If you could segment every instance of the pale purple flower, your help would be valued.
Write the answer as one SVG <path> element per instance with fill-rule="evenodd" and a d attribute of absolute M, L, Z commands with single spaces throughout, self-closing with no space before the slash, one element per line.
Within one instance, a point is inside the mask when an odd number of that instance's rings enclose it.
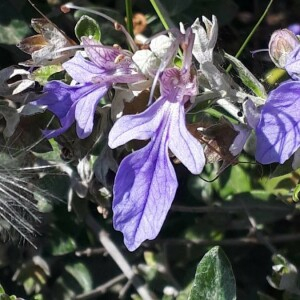
<path fill-rule="evenodd" d="M 285 68 L 289 75 L 295 80 L 300 80 L 300 41 L 299 43 L 288 56 L 286 62 Z"/>
<path fill-rule="evenodd" d="M 44 95 L 33 103 L 39 105 L 44 105 L 59 118 L 61 124 L 61 128 L 51 131 L 49 130 L 45 131 L 47 138 L 55 137 L 64 132 L 76 121 L 76 131 L 79 138 L 85 138 L 91 134 L 93 127 L 94 114 L 98 103 L 100 100 L 114 84 L 121 83 L 133 83 L 141 80 L 145 77 L 138 72 L 136 67 L 131 58 L 131 54 L 120 49 L 112 47 L 105 47 L 94 40 L 87 38 L 82 39 L 86 54 L 88 55 L 89 60 L 85 59 L 79 52 L 70 60 L 63 64 L 63 67 L 78 84 L 71 86 L 59 81 L 53 81 L 46 84 L 44 88 Z"/>
<path fill-rule="evenodd" d="M 232 124 L 234 130 L 238 132 L 238 133 L 229 149 L 230 153 L 234 156 L 236 156 L 240 154 L 248 140 L 251 134 L 253 129 L 255 129 L 259 121 L 260 117 L 260 110 L 254 103 L 251 99 L 247 99 L 243 104 L 242 107 L 243 105 L 244 118 L 245 124 Z"/>
<path fill-rule="evenodd" d="M 289 80 L 282 83 L 275 89 L 271 91 L 264 106 L 262 107 L 260 119 L 256 127 L 256 136 L 257 140 L 256 151 L 256 160 L 264 164 L 276 162 L 283 163 L 293 155 L 297 151 L 300 146 L 300 55 L 300 43 L 297 37 L 290 31 L 286 29 L 285 30 L 277 31 L 272 35 L 273 42 L 270 41 L 269 47 L 275 48 L 270 50 L 270 55 L 273 53 L 274 58 L 281 62 L 283 66 L 289 74 L 295 80 Z"/>
<path fill-rule="evenodd" d="M 280 85 L 269 94 L 266 104 L 262 108 L 260 120 L 256 128 L 257 145 L 256 150 L 256 160 L 264 164 L 276 162 L 283 163 L 296 152 L 300 145 L 300 82 L 289 80 Z"/>
<path fill-rule="evenodd" d="M 161 96 L 145 111 L 139 114 L 123 116 L 115 123 L 109 135 L 109 147 L 115 148 L 133 139 L 150 140 L 147 146 L 130 154 L 121 162 L 115 179 L 114 190 L 113 210 L 114 214 L 113 219 L 115 229 L 121 231 L 124 236 L 124 242 L 128 249 L 133 251 L 146 239 L 152 240 L 157 236 L 173 201 L 178 184 L 174 170 L 169 157 L 169 150 L 194 174 L 198 174 L 202 171 L 205 161 L 203 150 L 201 145 L 188 131 L 185 124 L 185 111 L 184 104 L 197 94 L 196 79 L 190 69 L 194 35 L 189 28 L 185 36 L 185 61 L 182 69 L 173 68 L 165 69 L 159 79 Z"/>
<path fill-rule="evenodd" d="M 294 33 L 295 35 L 299 35 L 300 33 L 300 24 L 298 23 L 294 23 L 290 25 L 289 24 L 288 29 Z"/>

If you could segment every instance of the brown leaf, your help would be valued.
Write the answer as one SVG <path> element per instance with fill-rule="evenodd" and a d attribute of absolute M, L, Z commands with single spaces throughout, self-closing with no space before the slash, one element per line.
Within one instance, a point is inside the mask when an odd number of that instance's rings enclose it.
<path fill-rule="evenodd" d="M 31 55 L 32 53 L 41 49 L 47 45 L 47 42 L 44 37 L 40 34 L 32 36 L 23 39 L 17 46 L 20 50 L 26 53 Z"/>
<path fill-rule="evenodd" d="M 200 141 L 203 146 L 204 152 L 208 163 L 213 163 L 219 161 L 224 161 L 222 168 L 223 168 L 231 164 L 236 163 L 236 157 L 233 156 L 229 150 L 229 149 L 238 133 L 234 129 L 230 122 L 224 118 L 222 118 L 217 122 L 214 120 L 207 118 L 203 118 L 202 120 L 196 123 L 186 125 L 191 134 Z"/>
<path fill-rule="evenodd" d="M 31 55 L 33 60 L 22 63 L 26 66 L 37 65 L 35 66 L 61 63 L 67 60 L 75 54 L 74 50 L 70 50 L 62 52 L 59 52 L 60 49 L 77 44 L 71 39 L 53 23 L 51 23 L 44 19 L 32 19 L 31 24 L 34 29 L 38 34 L 24 39 L 17 45 L 22 51 Z"/>
<path fill-rule="evenodd" d="M 124 106 L 123 115 L 127 115 L 140 113 L 144 111 L 147 107 L 147 106 L 149 99 L 150 92 L 148 90 L 144 90 L 135 97 L 134 97 L 132 101 L 128 102 L 124 101 Z"/>

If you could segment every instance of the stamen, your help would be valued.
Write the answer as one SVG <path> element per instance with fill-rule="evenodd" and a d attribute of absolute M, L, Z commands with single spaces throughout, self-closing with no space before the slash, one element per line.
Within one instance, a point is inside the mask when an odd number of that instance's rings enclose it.
<path fill-rule="evenodd" d="M 120 51 L 124 56 L 130 56 L 133 54 L 127 50 L 122 49 L 119 47 L 112 46 L 96 45 L 76 45 L 74 46 L 64 47 L 53 52 L 55 53 L 59 53 L 71 50 L 84 49 L 89 47 L 93 48 L 97 48 L 114 49 L 114 50 L 116 49 Z"/>
<path fill-rule="evenodd" d="M 269 49 L 257 49 L 259 50 L 250 51 L 250 52 L 252 55 L 253 58 L 255 54 L 262 52 L 269 52 Z"/>
<path fill-rule="evenodd" d="M 84 46 L 82 45 L 78 45 L 74 46 L 64 47 L 53 52 L 55 53 L 59 53 L 71 50 L 84 49 Z"/>
<path fill-rule="evenodd" d="M 61 7 L 61 11 L 65 13 L 70 11 L 70 9 L 79 10 L 91 13 L 99 16 L 111 22 L 114 26 L 116 30 L 121 31 L 123 32 L 126 37 L 129 44 L 133 52 L 135 52 L 139 49 L 138 48 L 133 39 L 122 24 L 119 23 L 114 19 L 103 13 L 96 11 L 92 9 L 82 7 L 74 5 L 73 3 L 68 3 L 62 6 Z"/>

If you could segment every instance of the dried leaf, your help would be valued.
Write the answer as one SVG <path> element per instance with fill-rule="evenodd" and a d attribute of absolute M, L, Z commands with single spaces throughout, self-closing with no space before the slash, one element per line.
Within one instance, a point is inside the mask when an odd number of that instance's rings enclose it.
<path fill-rule="evenodd" d="M 234 156 L 230 153 L 229 149 L 238 133 L 234 129 L 230 122 L 223 118 L 222 118 L 217 122 L 210 118 L 204 118 L 196 123 L 186 125 L 191 134 L 199 140 L 203 145 L 205 155 L 208 163 L 213 163 L 219 161 L 224 161 L 225 164 L 232 164 L 236 161 Z"/>
<path fill-rule="evenodd" d="M 150 92 L 148 90 L 144 90 L 132 99 L 132 101 L 128 102 L 124 100 L 124 108 L 123 113 L 124 115 L 135 114 L 143 112 L 147 107 L 147 106 L 149 99 Z"/>
<path fill-rule="evenodd" d="M 39 35 L 37 35 L 27 38 L 23 39 L 17 46 L 23 51 L 32 55 L 32 61 L 25 62 L 25 65 L 29 65 L 33 64 L 37 66 L 40 65 L 44 65 L 61 63 L 67 60 L 70 56 L 74 55 L 74 50 L 59 52 L 60 49 L 71 46 L 76 44 L 73 40 L 69 38 L 54 24 L 49 22 L 44 19 L 32 19 L 31 24 L 32 26 Z"/>
<path fill-rule="evenodd" d="M 27 37 L 24 39 L 18 44 L 17 45 L 20 50 L 26 53 L 31 55 L 32 53 L 41 49 L 47 45 L 47 42 L 44 37 L 40 34 L 32 36 L 28 37 Z"/>

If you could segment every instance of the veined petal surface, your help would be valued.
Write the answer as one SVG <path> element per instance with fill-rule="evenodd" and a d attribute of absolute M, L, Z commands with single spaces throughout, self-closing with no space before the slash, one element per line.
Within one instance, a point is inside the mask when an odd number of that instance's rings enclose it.
<path fill-rule="evenodd" d="M 296 81 L 286 81 L 270 93 L 268 99 L 261 112 L 261 117 L 256 129 L 257 142 L 256 157 L 257 161 L 266 164 L 276 162 L 283 163 L 299 148 L 300 144 L 300 82 Z"/>
<path fill-rule="evenodd" d="M 124 159 L 120 166 L 115 179 L 113 209 L 114 215 L 113 219 L 115 229 L 121 231 L 124 236 L 124 243 L 130 251 L 134 251 L 141 243 L 147 239 L 152 240 L 157 236 L 165 219 L 174 198 L 177 187 L 176 175 L 168 156 L 167 131 L 161 128 L 158 134 L 147 146 L 131 154 Z"/>

